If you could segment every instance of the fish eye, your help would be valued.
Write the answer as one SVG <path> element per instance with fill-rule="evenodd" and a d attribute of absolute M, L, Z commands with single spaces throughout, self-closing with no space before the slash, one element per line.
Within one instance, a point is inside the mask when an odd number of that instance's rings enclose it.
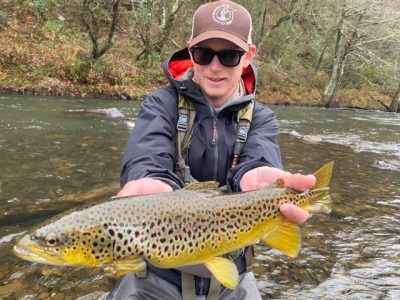
<path fill-rule="evenodd" d="M 57 238 L 56 234 L 52 233 L 49 233 L 45 238 L 45 243 L 49 246 L 55 246 L 59 243 L 59 239 Z"/>

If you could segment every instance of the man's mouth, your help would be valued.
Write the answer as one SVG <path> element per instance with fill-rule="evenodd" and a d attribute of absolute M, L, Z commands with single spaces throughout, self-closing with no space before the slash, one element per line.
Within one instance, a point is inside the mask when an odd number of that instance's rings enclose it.
<path fill-rule="evenodd" d="M 210 82 L 215 83 L 219 83 L 223 81 L 225 79 L 223 78 L 211 78 L 209 77 L 207 78 Z"/>

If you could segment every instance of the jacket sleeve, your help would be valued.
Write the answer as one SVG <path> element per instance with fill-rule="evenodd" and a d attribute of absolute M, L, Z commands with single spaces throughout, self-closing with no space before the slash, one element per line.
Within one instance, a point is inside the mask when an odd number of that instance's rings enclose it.
<path fill-rule="evenodd" d="M 229 170 L 227 178 L 227 186 L 229 191 L 236 192 L 240 191 L 240 181 L 243 175 L 248 171 L 257 167 L 264 166 L 270 166 L 278 168 L 282 168 L 282 162 L 279 144 L 277 139 L 279 134 L 279 132 L 275 115 L 270 109 L 256 102 L 253 114 L 253 118 L 248 135 L 247 140 L 242 150 L 239 161 L 239 164 L 235 167 Z"/>
<path fill-rule="evenodd" d="M 155 177 L 159 179 L 163 179 L 167 182 L 182 186 L 183 184 L 173 172 L 174 168 L 175 145 L 176 127 L 178 114 L 176 93 L 170 89 L 165 88 L 157 91 L 142 102 L 141 108 L 125 149 L 120 180 L 121 187 L 129 181 L 145 177 Z"/>

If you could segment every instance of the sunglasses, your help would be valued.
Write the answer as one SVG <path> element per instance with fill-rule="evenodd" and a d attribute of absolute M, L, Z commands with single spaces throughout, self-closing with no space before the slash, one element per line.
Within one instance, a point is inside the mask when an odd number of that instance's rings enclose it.
<path fill-rule="evenodd" d="M 221 64 L 227 67 L 236 67 L 240 62 L 242 56 L 244 55 L 245 51 L 241 50 L 229 50 L 215 51 L 211 49 L 198 47 L 190 48 L 194 62 L 200 65 L 206 65 L 210 64 L 216 54 Z"/>

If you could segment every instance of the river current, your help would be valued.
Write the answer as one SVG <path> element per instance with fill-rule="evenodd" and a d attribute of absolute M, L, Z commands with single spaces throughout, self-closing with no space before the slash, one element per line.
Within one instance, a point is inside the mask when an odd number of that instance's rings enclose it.
<path fill-rule="evenodd" d="M 263 245 L 257 245 L 253 268 L 263 299 L 400 299 L 400 114 L 371 111 L 336 110 L 294 107 L 270 107 L 276 112 L 281 130 L 280 142 L 285 169 L 294 172 L 311 173 L 330 160 L 336 161 L 331 187 L 333 210 L 330 215 L 314 216 L 302 226 L 303 246 L 299 257 L 291 259 Z M 26 262 L 14 256 L 11 250 L 16 237 L 50 216 L 87 202 L 93 203 L 116 193 L 123 150 L 139 107 L 138 103 L 120 101 L 38 97 L 3 97 L 0 103 L 0 299 L 103 299 L 115 282 L 97 270 L 51 267 Z M 125 119 L 111 119 L 99 115 L 85 114 L 84 110 L 116 107 L 125 115 Z"/>

